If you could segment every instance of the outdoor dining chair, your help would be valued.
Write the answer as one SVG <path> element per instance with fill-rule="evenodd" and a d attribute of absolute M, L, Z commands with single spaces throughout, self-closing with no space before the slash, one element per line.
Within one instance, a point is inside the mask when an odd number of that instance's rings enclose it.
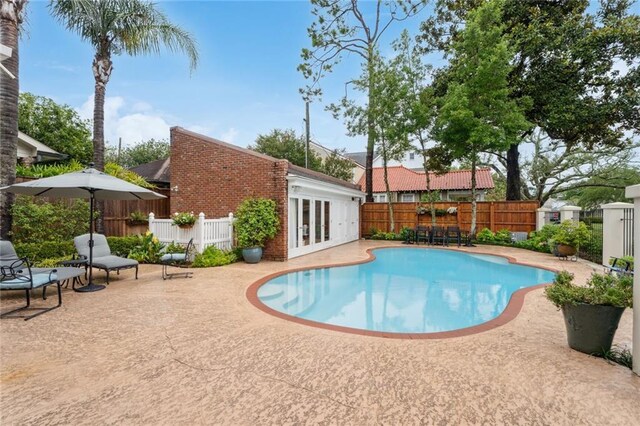
<path fill-rule="evenodd" d="M 447 234 L 444 228 L 440 226 L 436 226 L 432 228 L 431 233 L 431 244 L 441 243 L 443 245 L 447 245 Z"/>
<path fill-rule="evenodd" d="M 184 252 L 172 253 L 166 253 L 161 256 L 160 260 L 162 264 L 162 276 L 163 280 L 177 276 L 183 276 L 186 278 L 192 278 L 193 272 L 189 271 L 169 273 L 167 271 L 168 267 L 185 268 L 190 267 L 195 255 L 194 250 L 195 248 L 192 237 L 187 244 Z"/>
<path fill-rule="evenodd" d="M 457 226 L 449 226 L 446 230 L 446 236 L 447 244 L 450 242 L 456 242 L 458 247 L 460 247 L 462 242 L 461 232 L 459 227 Z"/>
<path fill-rule="evenodd" d="M 417 245 L 421 242 L 419 241 L 424 241 L 425 244 L 429 243 L 429 227 L 423 226 L 417 226 L 415 229 L 415 239 Z"/>

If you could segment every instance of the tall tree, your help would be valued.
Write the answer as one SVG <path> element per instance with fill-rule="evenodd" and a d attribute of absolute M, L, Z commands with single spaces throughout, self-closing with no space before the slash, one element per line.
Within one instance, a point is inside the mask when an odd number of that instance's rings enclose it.
<path fill-rule="evenodd" d="M 374 61 L 381 38 L 391 24 L 405 20 L 419 13 L 426 4 L 426 0 L 405 0 L 387 1 L 377 0 L 370 10 L 364 10 L 357 0 L 342 1 L 330 0 L 310 0 L 313 6 L 312 10 L 315 20 L 307 30 L 311 41 L 311 49 L 304 48 L 301 55 L 303 62 L 298 68 L 311 82 L 302 92 L 306 99 L 320 95 L 319 81 L 340 62 L 344 54 L 354 54 L 358 56 L 367 69 L 368 86 L 372 85 Z M 375 145 L 373 116 L 369 116 L 367 124 L 367 152 L 365 170 L 367 201 L 373 201 L 372 190 L 372 170 Z M 368 105 L 373 104 L 369 98 Z"/>
<path fill-rule="evenodd" d="M 584 209 L 594 209 L 603 204 L 615 202 L 630 202 L 625 195 L 625 187 L 638 184 L 640 181 L 640 168 L 636 166 L 626 165 L 616 165 L 607 170 L 603 170 L 602 174 L 598 176 L 593 176 L 582 182 L 586 186 L 579 186 L 568 190 L 563 194 L 563 198 L 572 202 Z"/>
<path fill-rule="evenodd" d="M 532 102 L 526 113 L 527 119 L 551 137 L 567 145 L 579 144 L 588 149 L 631 144 L 630 135 L 640 133 L 640 118 L 637 107 L 640 103 L 640 63 L 636 60 L 640 53 L 640 16 L 630 13 L 632 0 L 602 0 L 594 13 L 588 13 L 590 2 L 586 0 L 549 1 L 544 0 L 505 0 L 503 19 L 505 34 L 511 39 L 515 52 L 509 81 L 513 97 L 528 96 Z M 437 0 L 434 14 L 423 23 L 422 39 L 429 50 L 441 50 L 448 54 L 464 28 L 469 12 L 483 4 L 485 0 Z M 520 180 L 519 157 L 519 143 L 531 134 L 528 130 L 503 153 L 507 171 L 507 199 L 521 199 L 523 186 Z"/>
<path fill-rule="evenodd" d="M 266 155 L 281 159 L 285 159 L 293 164 L 301 167 L 305 167 L 305 150 L 306 142 L 304 138 L 296 134 L 294 130 L 290 129 L 283 130 L 279 129 L 275 129 L 265 135 L 258 135 L 254 145 L 250 145 L 249 148 Z M 314 151 L 310 149 L 308 155 L 308 168 L 315 170 L 321 170 L 322 164 L 322 160 Z"/>
<path fill-rule="evenodd" d="M 18 133 L 19 66 L 19 42 L 20 28 L 23 21 L 26 0 L 0 0 L 0 43 L 7 47 L 12 49 L 12 56 L 2 61 L 3 66 L 16 78 L 13 78 L 1 69 L 0 72 L 0 186 L 12 185 L 15 181 L 16 172 Z M 10 235 L 12 218 L 11 213 L 11 207 L 15 199 L 14 195 L 6 192 L 0 192 L 0 238 L 7 239 Z"/>
<path fill-rule="evenodd" d="M 21 93 L 19 100 L 19 130 L 61 153 L 68 155 L 70 159 L 86 164 L 91 161 L 93 149 L 91 139 L 91 129 L 89 120 L 82 120 L 76 110 L 67 105 L 61 105 L 51 99 L 41 96 L 37 96 L 31 93 Z"/>
<path fill-rule="evenodd" d="M 94 97 L 93 132 L 94 158 L 95 167 L 102 171 L 104 167 L 104 108 L 106 88 L 113 69 L 112 56 L 124 53 L 133 56 L 152 54 L 159 54 L 163 46 L 172 52 L 183 52 L 188 56 L 192 71 L 196 67 L 198 60 L 198 53 L 195 41 L 187 31 L 170 22 L 166 15 L 153 3 L 143 0 L 52 0 L 49 6 L 53 15 L 70 30 L 77 33 L 94 47 L 95 51 L 92 67 L 95 82 Z M 102 222 L 99 218 L 97 223 L 98 231 L 102 230 Z"/>
<path fill-rule="evenodd" d="M 486 151 L 505 149 L 518 138 L 521 133 L 530 127 L 523 114 L 523 100 L 513 98 L 508 87 L 508 76 L 512 68 L 511 63 L 513 54 L 503 33 L 503 27 L 501 23 L 502 0 L 490 0 L 469 14 L 466 26 L 459 39 L 454 42 L 452 59 L 449 71 L 450 77 L 447 91 L 443 98 L 434 133 L 437 139 L 455 153 L 457 157 L 469 161 L 471 165 L 471 183 L 472 213 L 471 234 L 475 233 L 477 212 L 476 187 L 476 171 L 479 154 Z"/>
<path fill-rule="evenodd" d="M 353 181 L 353 172 L 354 164 L 353 160 L 345 157 L 346 149 L 334 149 L 327 157 L 323 159 L 322 164 L 321 171 L 326 174 L 343 180 L 349 182 Z"/>
<path fill-rule="evenodd" d="M 154 161 L 168 158 L 170 155 L 170 143 L 166 140 L 156 140 L 152 138 L 146 141 L 142 141 L 126 147 L 122 149 L 118 154 L 118 148 L 109 145 L 106 150 L 106 161 L 116 163 L 126 168 L 129 168 Z"/>

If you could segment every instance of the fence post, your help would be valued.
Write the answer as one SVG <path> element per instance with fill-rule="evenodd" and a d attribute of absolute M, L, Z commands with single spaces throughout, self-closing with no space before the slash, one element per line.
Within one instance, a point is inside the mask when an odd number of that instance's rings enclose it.
<path fill-rule="evenodd" d="M 490 230 L 494 232 L 498 230 L 495 229 L 495 217 L 494 202 L 490 202 Z"/>
<path fill-rule="evenodd" d="M 623 239 L 624 224 L 623 219 L 624 210 L 633 207 L 633 204 L 618 202 L 601 205 L 603 216 L 603 257 L 602 261 L 604 265 L 607 265 L 610 257 L 623 257 L 624 253 Z"/>
<path fill-rule="evenodd" d="M 633 303 L 635 307 L 633 310 L 633 327 L 632 350 L 633 372 L 640 376 L 640 309 L 637 307 L 640 306 L 640 274 L 635 273 L 634 276 Z M 634 199 L 634 265 L 640 265 L 640 232 L 640 185 L 626 187 L 625 197 Z"/>
<path fill-rule="evenodd" d="M 198 219 L 197 236 L 198 245 L 197 243 L 198 250 L 201 254 L 203 252 L 205 247 L 204 246 L 205 243 L 204 238 L 205 216 L 204 212 L 200 212 Z"/>
<path fill-rule="evenodd" d="M 538 231 L 542 229 L 547 223 L 547 213 L 551 212 L 551 208 L 541 207 L 536 210 L 536 230 Z"/>
<path fill-rule="evenodd" d="M 582 207 L 567 205 L 560 207 L 560 221 L 562 222 L 566 220 L 571 220 L 575 222 L 579 222 L 579 213 L 582 209 L 580 208 Z"/>
<path fill-rule="evenodd" d="M 233 248 L 233 226 L 234 216 L 232 212 L 230 212 L 228 216 L 229 220 L 228 230 L 229 234 L 229 249 Z"/>
<path fill-rule="evenodd" d="M 151 212 L 149 213 L 148 222 L 148 227 L 150 232 L 155 234 L 155 231 L 153 225 L 154 221 L 154 217 L 155 217 L 153 212 Z"/>

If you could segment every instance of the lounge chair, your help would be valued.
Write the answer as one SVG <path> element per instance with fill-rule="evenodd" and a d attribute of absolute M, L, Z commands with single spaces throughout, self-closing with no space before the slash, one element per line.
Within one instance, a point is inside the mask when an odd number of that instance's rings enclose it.
<path fill-rule="evenodd" d="M 450 242 L 456 242 L 459 248 L 461 246 L 462 240 L 460 228 L 457 226 L 449 226 L 446 230 L 446 236 L 447 244 Z"/>
<path fill-rule="evenodd" d="M 415 229 L 415 240 L 418 245 L 420 241 L 424 241 L 426 245 L 428 242 L 429 244 L 429 227 L 423 226 L 417 226 Z"/>
<path fill-rule="evenodd" d="M 119 271 L 123 269 L 130 269 L 135 268 L 135 278 L 138 279 L 138 269 L 139 263 L 135 260 L 112 255 L 106 237 L 101 234 L 93 234 L 93 255 L 92 264 L 87 266 L 103 270 L 106 272 L 106 283 L 109 284 L 110 271 L 116 271 L 119 275 Z M 74 238 L 74 245 L 79 255 L 84 258 L 89 259 L 89 234 L 85 234 Z"/>
<path fill-rule="evenodd" d="M 439 226 L 436 226 L 432 228 L 431 233 L 431 244 L 441 243 L 443 246 L 448 244 L 447 243 L 447 234 L 444 228 Z"/>
<path fill-rule="evenodd" d="M 193 272 L 189 271 L 181 272 L 177 272 L 169 274 L 167 270 L 169 266 L 180 268 L 187 268 L 190 266 L 194 256 L 193 249 L 194 251 L 193 237 L 187 244 L 184 252 L 176 253 L 166 253 L 161 256 L 160 260 L 162 264 L 162 276 L 163 280 L 177 276 L 182 276 L 183 274 L 185 278 L 192 278 Z"/>
<path fill-rule="evenodd" d="M 8 256 L 5 256 L 0 259 L 0 290 L 24 290 L 26 297 L 26 305 L 0 314 L 1 318 L 22 318 L 26 321 L 44 313 L 60 307 L 62 303 L 61 286 L 55 269 L 52 269 L 48 272 L 34 273 L 27 259 L 23 258 L 12 259 Z M 43 298 L 45 298 L 45 290 L 48 285 L 57 285 L 58 302 L 55 306 L 47 308 L 31 308 L 31 290 L 38 288 L 43 288 Z M 28 310 L 37 311 L 35 314 L 26 316 L 18 315 L 13 315 Z"/>

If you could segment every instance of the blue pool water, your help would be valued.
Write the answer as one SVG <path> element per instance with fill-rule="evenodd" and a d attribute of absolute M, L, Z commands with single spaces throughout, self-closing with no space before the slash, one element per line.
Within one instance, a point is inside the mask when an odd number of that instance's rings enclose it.
<path fill-rule="evenodd" d="M 552 281 L 555 273 L 542 269 L 513 264 L 501 257 L 435 249 L 390 248 L 374 250 L 375 260 L 365 264 L 294 272 L 279 276 L 267 282 L 258 289 L 258 297 L 266 306 L 283 313 L 317 322 L 353 328 L 383 332 L 410 333 L 426 333 L 456 330 L 484 323 L 500 315 L 507 305 L 513 293 L 519 289 Z"/>

